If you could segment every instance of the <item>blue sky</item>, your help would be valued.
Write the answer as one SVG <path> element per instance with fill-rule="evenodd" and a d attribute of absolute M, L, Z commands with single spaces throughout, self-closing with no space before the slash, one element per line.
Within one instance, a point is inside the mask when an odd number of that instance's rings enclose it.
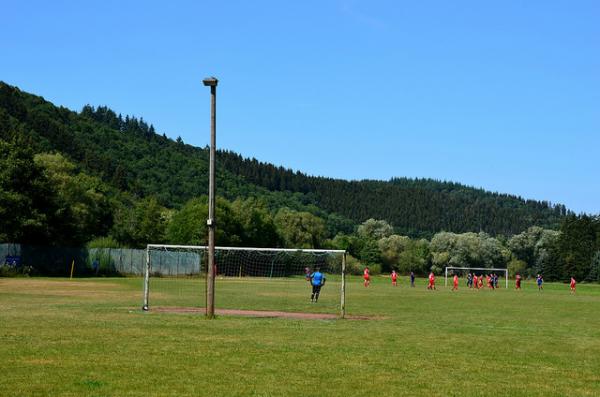
<path fill-rule="evenodd" d="M 578 212 L 600 213 L 600 2 L 594 1 L 233 1 L 206 2 L 104 1 L 37 1 L 19 2 L 0 0 L 3 17 L 0 26 L 0 79 L 77 111 L 85 104 L 106 105 L 123 114 L 133 114 L 154 124 L 158 131 L 202 147 L 209 142 L 209 90 L 200 84 L 204 76 L 215 75 L 221 80 L 218 90 L 218 147 L 312 174 L 349 179 L 388 179 L 393 176 L 426 177 L 460 182 L 477 187 L 560 203 Z"/>

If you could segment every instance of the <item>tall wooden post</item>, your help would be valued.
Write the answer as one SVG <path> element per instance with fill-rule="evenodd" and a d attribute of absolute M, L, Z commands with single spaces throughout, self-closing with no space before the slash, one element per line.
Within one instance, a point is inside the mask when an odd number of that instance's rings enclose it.
<path fill-rule="evenodd" d="M 208 266 L 206 294 L 206 317 L 210 319 L 214 318 L 214 299 L 215 273 L 215 229 L 216 225 L 215 208 L 215 168 L 216 146 L 216 88 L 218 81 L 216 78 L 213 77 L 202 80 L 205 86 L 210 86 L 211 90 L 211 113 L 209 167 L 209 215 L 207 220 L 208 234 Z"/>

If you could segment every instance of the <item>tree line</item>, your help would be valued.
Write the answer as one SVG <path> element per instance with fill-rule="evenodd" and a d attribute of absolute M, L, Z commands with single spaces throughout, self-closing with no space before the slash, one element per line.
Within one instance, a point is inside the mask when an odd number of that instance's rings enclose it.
<path fill-rule="evenodd" d="M 430 239 L 439 230 L 461 233 L 472 231 L 483 231 L 492 235 L 512 235 L 532 226 L 556 229 L 564 217 L 571 214 L 564 206 L 471 188 L 457 183 L 420 179 L 396 178 L 386 181 L 351 181 L 311 176 L 244 157 L 230 151 L 219 151 L 217 155 L 217 194 L 231 201 L 243 197 L 256 197 L 264 201 L 271 212 L 284 207 L 311 213 L 327 220 L 328 231 L 347 232 L 368 218 L 387 219 L 399 234 Z M 129 201 L 154 197 L 160 205 L 172 209 L 180 209 L 186 202 L 205 193 L 208 187 L 208 150 L 185 144 L 181 138 L 173 140 L 157 132 L 152 124 L 132 116 L 123 116 L 104 106 L 95 107 L 87 105 L 79 112 L 56 106 L 40 97 L 29 94 L 0 81 L 0 139 L 10 142 L 29 147 L 35 153 L 60 153 L 76 166 L 77 171 L 99 179 L 110 188 L 109 196 L 128 196 L 117 201 Z"/>
<path fill-rule="evenodd" d="M 572 276 L 579 280 L 600 281 L 600 217 L 570 215 L 564 218 L 558 231 L 535 226 L 512 236 L 492 236 L 484 232 L 453 233 L 444 231 L 434 234 L 430 240 L 403 235 L 387 221 L 371 219 L 343 231 L 331 226 L 329 218 L 286 207 L 271 209 L 266 201 L 258 197 L 238 198 L 232 201 L 220 196 L 216 200 L 217 230 L 216 243 L 223 246 L 347 249 L 349 272 L 359 274 L 365 266 L 370 266 L 373 273 L 388 272 L 394 269 L 401 273 L 427 274 L 430 270 L 440 274 L 446 266 L 493 268 L 508 268 L 511 274 L 530 276 L 540 273 L 548 280 L 565 280 Z M 34 153 L 29 147 L 0 141 L 0 241 L 39 245 L 126 247 L 143 247 L 148 243 L 164 243 L 188 245 L 207 245 L 208 198 L 204 195 L 190 199 L 180 209 L 166 208 L 153 196 L 135 199 L 116 190 L 97 177 L 87 175 L 59 153 Z"/>
<path fill-rule="evenodd" d="M 508 235 L 517 233 L 532 225 L 555 229 L 563 217 L 571 214 L 564 205 L 532 200 L 526 200 L 516 196 L 489 192 L 456 183 L 425 179 L 393 178 L 389 181 L 366 180 L 353 181 L 311 176 L 242 156 L 232 152 L 221 152 L 221 162 L 225 168 L 255 184 L 273 191 L 285 191 L 300 192 L 314 197 L 322 208 L 336 212 L 358 223 L 372 217 L 389 220 L 401 233 L 414 237 L 430 237 L 439 230 L 458 232 L 482 230 L 493 235 L 501 234 Z"/>
<path fill-rule="evenodd" d="M 558 231 L 534 226 L 514 236 L 492 236 L 483 232 L 476 233 L 472 232 L 462 233 L 438 232 L 430 240 L 413 238 L 394 233 L 394 228 L 385 221 L 370 219 L 361 224 L 353 234 L 347 235 L 339 234 L 326 243 L 333 248 L 347 249 L 351 256 L 349 263 L 351 272 L 360 274 L 364 266 L 369 265 L 372 272 L 389 272 L 393 269 L 402 273 L 414 272 L 423 275 L 431 271 L 440 275 L 445 267 L 507 268 L 511 276 L 518 274 L 527 277 L 533 277 L 538 274 L 551 281 L 565 281 L 573 277 L 581 281 L 600 281 L 600 218 L 586 215 L 568 215 L 561 224 Z"/>
<path fill-rule="evenodd" d="M 384 272 L 393 269 L 422 273 L 452 265 L 505 267 L 530 274 L 541 271 L 549 278 L 562 279 L 572 274 L 581 279 L 598 277 L 598 218 L 585 215 L 576 216 L 564 207 L 466 187 L 457 183 L 398 178 L 387 181 L 347 181 L 309 176 L 222 150 L 218 155 L 217 244 L 261 247 L 332 248 L 349 250 L 349 266 L 355 271 L 367 263 Z M 206 244 L 205 221 L 207 217 L 208 154 L 207 150 L 186 145 L 181 139 L 171 140 L 142 119 L 117 114 L 109 108 L 86 106 L 78 114 L 0 82 L 0 241 L 63 246 L 81 246 L 99 239 L 108 244 L 126 247 L 143 247 L 146 243 Z"/>

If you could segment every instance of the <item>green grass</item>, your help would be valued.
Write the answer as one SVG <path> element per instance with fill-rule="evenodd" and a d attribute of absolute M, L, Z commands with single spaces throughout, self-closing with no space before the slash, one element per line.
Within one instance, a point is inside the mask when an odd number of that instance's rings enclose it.
<path fill-rule="evenodd" d="M 141 280 L 128 278 L 75 280 L 25 278 L 0 280 L 0 396 L 393 396 L 504 395 L 525 396 L 600 396 L 600 285 L 579 285 L 577 295 L 571 295 L 565 284 L 547 284 L 540 294 L 533 283 L 524 283 L 524 290 L 472 291 L 426 290 L 422 279 L 414 289 L 408 288 L 404 279 L 399 287 L 394 289 L 386 278 L 376 278 L 370 288 L 363 288 L 358 278 L 350 280 L 347 293 L 348 314 L 381 316 L 386 319 L 363 321 L 338 320 L 332 321 L 220 317 L 211 322 L 195 314 L 141 313 Z M 335 278 L 323 290 L 323 301 L 311 306 L 305 280 L 274 280 L 266 285 L 264 280 L 218 280 L 217 285 L 218 307 L 335 312 L 339 296 Z M 195 292 L 197 284 L 178 284 L 165 280 L 154 281 L 150 304 L 189 304 L 188 288 Z"/>

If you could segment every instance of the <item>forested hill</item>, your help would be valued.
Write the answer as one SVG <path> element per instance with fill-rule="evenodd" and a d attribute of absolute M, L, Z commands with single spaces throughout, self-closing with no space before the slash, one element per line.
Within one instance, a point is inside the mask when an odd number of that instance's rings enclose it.
<path fill-rule="evenodd" d="M 298 209 L 306 209 L 326 219 L 336 212 L 341 225 L 346 224 L 345 217 L 357 224 L 369 218 L 384 219 L 391 223 L 399 233 L 417 236 L 428 236 L 440 230 L 459 232 L 476 231 L 508 235 L 518 233 L 533 225 L 556 227 L 567 212 L 565 206 L 521 199 L 515 196 L 492 193 L 458 184 L 438 181 L 400 178 L 389 181 L 349 181 L 311 176 L 265 163 L 226 151 L 219 151 L 218 156 L 218 194 L 228 198 L 253 196 L 263 198 L 272 210 L 285 206 Z M 161 204 L 169 208 L 178 208 L 191 198 L 207 193 L 207 150 L 184 144 L 181 139 L 173 140 L 156 132 L 153 126 L 142 119 L 117 114 L 108 108 L 87 106 L 77 113 L 62 107 L 57 107 L 40 97 L 25 93 L 0 81 L 0 138 L 6 141 L 18 139 L 20 145 L 28 145 L 36 152 L 61 152 L 85 172 L 102 178 L 105 183 L 134 197 L 155 196 Z"/>
<path fill-rule="evenodd" d="M 397 231 L 403 234 L 413 235 L 444 230 L 457 232 L 476 231 L 485 231 L 492 234 L 513 234 L 532 225 L 555 227 L 568 212 L 564 205 L 551 205 L 550 203 L 524 199 L 512 195 L 493 193 L 455 183 L 424 179 L 395 178 L 389 181 L 364 180 L 352 181 L 311 176 L 258 161 L 254 159 L 245 159 L 234 153 L 228 152 L 222 154 L 222 162 L 225 168 L 238 175 L 244 176 L 247 180 L 271 190 L 286 190 L 305 193 L 313 195 L 320 206 L 326 210 L 335 211 L 357 222 L 361 222 L 369 218 L 384 219 L 392 223 Z"/>

